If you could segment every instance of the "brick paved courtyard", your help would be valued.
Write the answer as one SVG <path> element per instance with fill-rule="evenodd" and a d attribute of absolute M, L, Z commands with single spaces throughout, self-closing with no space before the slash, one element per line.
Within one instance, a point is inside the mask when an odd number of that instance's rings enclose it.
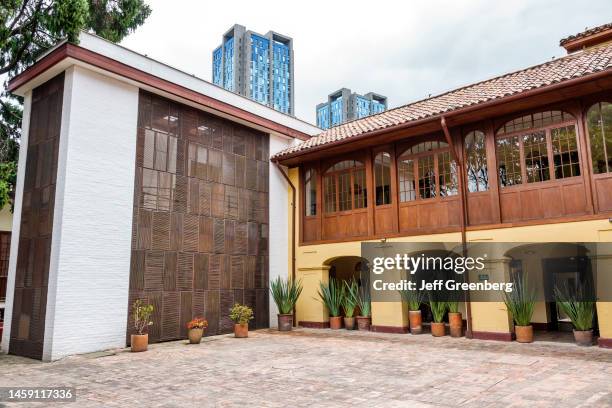
<path fill-rule="evenodd" d="M 596 347 L 582 348 L 566 343 L 539 342 L 527 345 L 512 343 L 418 336 L 307 329 L 301 329 L 287 334 L 269 330 L 251 332 L 249 339 L 235 339 L 229 336 L 208 337 L 199 345 L 187 345 L 182 341 L 152 345 L 147 353 L 133 354 L 122 350 L 71 357 L 52 363 L 43 363 L 12 356 L 0 355 L 0 386 L 73 386 L 77 388 L 77 402 L 71 405 L 80 407 L 101 406 L 182 407 L 186 406 L 251 407 L 340 407 L 455 407 L 612 407 L 612 351 Z M 66 406 L 66 404 L 19 403 L 14 406 Z"/>

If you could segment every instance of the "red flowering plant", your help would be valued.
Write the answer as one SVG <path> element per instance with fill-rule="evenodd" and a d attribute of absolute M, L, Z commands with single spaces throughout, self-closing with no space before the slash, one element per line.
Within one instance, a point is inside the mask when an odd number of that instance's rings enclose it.
<path fill-rule="evenodd" d="M 199 317 L 197 317 L 188 322 L 186 326 L 188 330 L 195 329 L 205 329 L 208 327 L 208 323 L 206 319 Z"/>

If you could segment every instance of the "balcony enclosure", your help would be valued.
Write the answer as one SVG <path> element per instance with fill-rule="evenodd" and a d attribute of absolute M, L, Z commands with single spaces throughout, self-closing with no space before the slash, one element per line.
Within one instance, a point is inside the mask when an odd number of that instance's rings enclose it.
<path fill-rule="evenodd" d="M 371 239 L 458 231 L 461 224 L 462 198 L 465 193 L 466 226 L 472 229 L 568 221 L 591 218 L 612 211 L 612 101 L 602 97 L 584 99 L 579 106 L 569 103 L 502 116 L 466 126 L 452 128 L 447 138 L 442 130 L 419 135 L 411 135 L 383 145 L 377 144 L 374 137 L 372 145 L 301 164 L 301 242 L 306 243 Z"/>

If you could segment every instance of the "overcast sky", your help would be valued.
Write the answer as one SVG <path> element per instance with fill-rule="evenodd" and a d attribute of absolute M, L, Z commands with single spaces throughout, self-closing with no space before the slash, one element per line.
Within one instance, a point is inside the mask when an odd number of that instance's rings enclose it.
<path fill-rule="evenodd" d="M 294 38 L 296 117 L 315 123 L 315 105 L 325 100 L 328 94 L 342 87 L 347 87 L 358 93 L 375 92 L 388 96 L 390 108 L 461 86 L 543 62 L 566 53 L 558 45 L 559 39 L 585 29 L 612 21 L 612 4 L 611 0 L 583 1 L 524 0 L 500 1 L 402 1 L 368 0 L 248 1 L 148 0 L 153 12 L 144 25 L 121 43 L 127 47 L 211 82 L 211 52 L 220 44 L 222 34 L 236 23 L 263 34 L 271 29 Z"/>

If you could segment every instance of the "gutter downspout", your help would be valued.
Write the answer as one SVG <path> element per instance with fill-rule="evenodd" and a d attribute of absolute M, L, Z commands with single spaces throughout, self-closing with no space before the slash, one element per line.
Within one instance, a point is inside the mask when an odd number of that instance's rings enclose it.
<path fill-rule="evenodd" d="M 467 255 L 467 241 L 466 234 L 467 212 L 466 192 L 464 178 L 464 164 L 462 160 L 460 160 L 446 123 L 446 119 L 443 115 L 440 122 L 447 142 L 451 148 L 451 151 L 453 158 L 457 164 L 460 181 L 461 212 L 460 223 L 462 247 L 462 254 L 465 258 Z M 466 332 L 466 338 L 473 339 L 472 326 L 472 317 L 469 291 L 465 291 L 466 320 L 467 325 Z M 465 282 L 467 281 L 465 273 L 463 276 Z"/>
<path fill-rule="evenodd" d="M 291 246 L 291 273 L 292 281 L 295 282 L 296 276 L 296 253 L 295 244 L 296 222 L 296 188 L 285 171 L 281 166 L 278 161 L 271 161 L 277 168 L 280 172 L 289 185 L 292 191 L 291 216 L 291 236 L 290 240 Z M 296 313 L 296 307 L 294 307 L 293 312 L 293 326 L 297 328 Z"/>

